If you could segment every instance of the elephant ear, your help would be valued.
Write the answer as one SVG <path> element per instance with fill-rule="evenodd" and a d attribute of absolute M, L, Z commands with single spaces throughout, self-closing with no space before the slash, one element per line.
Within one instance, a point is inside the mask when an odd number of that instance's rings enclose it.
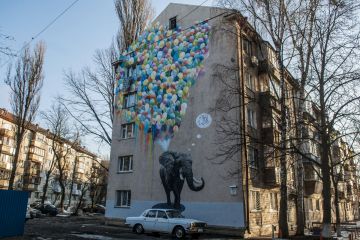
<path fill-rule="evenodd" d="M 159 158 L 159 162 L 162 166 L 166 167 L 173 166 L 175 164 L 175 160 L 174 153 L 170 151 L 165 151 L 167 152 L 162 153 L 160 157 Z"/>

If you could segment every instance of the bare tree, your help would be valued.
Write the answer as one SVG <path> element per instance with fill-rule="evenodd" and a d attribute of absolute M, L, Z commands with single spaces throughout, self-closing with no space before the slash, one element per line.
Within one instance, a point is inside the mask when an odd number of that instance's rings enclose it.
<path fill-rule="evenodd" d="M 357 83 L 359 79 L 360 68 L 358 66 L 360 32 L 356 27 L 358 23 L 357 16 L 359 9 L 359 5 L 357 1 L 321 1 L 321 6 L 316 14 L 316 20 L 314 30 L 314 34 L 316 45 L 312 53 L 312 73 L 309 92 L 313 92 L 312 96 L 319 110 L 320 114 L 319 130 L 320 142 L 321 167 L 323 178 L 323 237 L 330 238 L 331 216 L 331 167 L 330 160 L 332 141 L 335 129 L 340 132 L 340 137 L 345 136 L 349 137 L 357 131 L 354 128 L 354 123 L 358 121 L 359 111 L 360 97 L 357 90 Z"/>
<path fill-rule="evenodd" d="M 296 10 L 289 16 L 286 10 L 286 22 L 287 23 L 292 45 L 287 51 L 292 55 L 294 51 L 296 52 L 295 56 L 290 65 L 290 69 L 299 77 L 298 100 L 298 105 L 296 109 L 295 108 L 297 121 L 296 128 L 296 140 L 291 142 L 301 153 L 305 153 L 306 129 L 306 125 L 304 122 L 304 110 L 306 102 L 306 89 L 308 82 L 311 63 L 311 55 L 314 48 L 314 32 L 315 16 L 319 1 L 315 0 L 304 0 L 293 3 L 295 4 L 291 7 Z M 304 235 L 305 222 L 304 211 L 304 168 L 301 154 L 298 154 L 297 161 L 295 162 L 296 166 L 297 205 L 297 228 L 296 235 Z"/>
<path fill-rule="evenodd" d="M 25 47 L 23 52 L 16 63 L 14 69 L 15 73 L 13 75 L 10 66 L 8 72 L 5 82 L 11 89 L 11 104 L 12 110 L 15 116 L 16 132 L 16 146 L 9 183 L 8 189 L 12 190 L 13 188 L 15 176 L 19 159 L 19 155 L 22 142 L 25 132 L 29 125 L 34 121 L 40 102 L 40 92 L 43 82 L 43 68 L 45 47 L 44 43 L 39 42 L 32 53 L 30 47 Z"/>
<path fill-rule="evenodd" d="M 54 156 L 55 160 L 55 164 L 58 171 L 58 175 L 56 177 L 61 189 L 60 203 L 59 207 L 64 211 L 64 203 L 66 191 L 66 187 L 70 178 L 71 170 L 70 159 L 74 153 L 73 148 L 79 145 L 79 139 L 80 135 L 77 130 L 72 130 L 70 126 L 69 119 L 68 111 L 64 108 L 62 103 L 58 101 L 59 102 L 54 103 L 48 111 L 43 113 L 43 118 L 52 133 L 51 138 L 52 146 L 51 146 Z"/>
<path fill-rule="evenodd" d="M 51 160 L 50 160 L 48 168 L 45 171 L 45 182 L 43 188 L 43 193 L 41 199 L 41 203 L 43 206 L 47 197 L 47 192 L 49 184 L 50 178 L 55 168 L 56 164 L 56 160 L 54 154 Z"/>
<path fill-rule="evenodd" d="M 151 19 L 152 19 L 154 11 L 149 0 L 115 0 L 115 9 L 119 20 L 120 26 L 117 34 L 116 41 L 118 50 L 120 53 L 127 49 L 133 42 L 135 40 L 140 36 Z"/>
<path fill-rule="evenodd" d="M 94 63 L 96 67 L 94 70 L 86 66 L 79 75 L 69 70 L 65 75 L 65 79 L 66 85 L 71 96 L 64 99 L 65 106 L 69 113 L 87 133 L 95 137 L 100 143 L 104 143 L 108 146 L 111 146 L 112 136 L 112 125 L 114 117 L 115 105 L 116 101 L 115 96 L 115 87 L 116 83 L 115 72 L 112 63 L 118 60 L 119 54 L 130 46 L 133 41 L 135 41 L 145 28 L 152 16 L 152 8 L 149 0 L 145 0 L 116 0 L 114 3 L 119 20 L 120 26 L 116 39 L 116 48 L 113 43 L 108 49 L 100 50 L 96 51 L 94 57 Z"/>

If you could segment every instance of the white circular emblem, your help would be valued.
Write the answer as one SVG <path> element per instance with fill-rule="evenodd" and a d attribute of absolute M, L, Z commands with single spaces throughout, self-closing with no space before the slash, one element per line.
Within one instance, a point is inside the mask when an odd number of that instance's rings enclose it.
<path fill-rule="evenodd" d="M 200 128 L 206 128 L 210 126 L 212 121 L 212 119 L 210 115 L 206 113 L 201 113 L 201 114 L 197 116 L 196 121 L 196 125 Z"/>

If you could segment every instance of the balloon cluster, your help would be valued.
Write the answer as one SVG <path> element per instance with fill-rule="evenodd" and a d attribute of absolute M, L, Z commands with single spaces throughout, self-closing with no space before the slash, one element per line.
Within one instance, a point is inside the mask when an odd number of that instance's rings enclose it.
<path fill-rule="evenodd" d="M 120 58 L 120 64 L 117 73 L 118 80 L 116 89 L 117 103 L 117 108 L 121 113 L 123 119 L 127 122 L 135 121 L 138 129 L 144 131 L 145 134 L 151 133 L 153 141 L 160 138 L 170 139 L 179 129 L 182 117 L 186 114 L 187 102 L 190 87 L 194 84 L 197 77 L 203 67 L 203 61 L 208 52 L 209 32 L 210 28 L 207 21 L 195 23 L 195 25 L 185 30 L 178 29 L 168 30 L 157 24 L 148 29 L 123 54 Z M 133 93 L 133 99 L 129 96 Z"/>

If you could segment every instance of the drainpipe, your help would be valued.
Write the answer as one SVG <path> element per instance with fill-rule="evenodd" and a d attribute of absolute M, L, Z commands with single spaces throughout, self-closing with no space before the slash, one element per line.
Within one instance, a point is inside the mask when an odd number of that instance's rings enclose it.
<path fill-rule="evenodd" d="M 245 224 L 246 230 L 250 233 L 249 209 L 249 183 L 248 160 L 247 155 L 246 132 L 246 123 L 245 114 L 246 110 L 245 105 L 245 94 L 244 75 L 243 48 L 241 32 L 241 20 L 236 21 L 237 49 L 237 66 L 240 67 L 238 75 L 239 75 L 239 86 L 241 89 L 241 94 L 239 97 L 239 101 L 241 105 L 241 110 L 239 111 L 241 124 L 241 129 L 243 137 L 243 141 L 242 148 L 243 146 L 242 157 L 245 162 L 245 166 L 242 172 L 244 176 L 244 169 L 245 171 L 245 188 L 243 184 L 243 196 L 245 205 L 244 208 Z"/>

